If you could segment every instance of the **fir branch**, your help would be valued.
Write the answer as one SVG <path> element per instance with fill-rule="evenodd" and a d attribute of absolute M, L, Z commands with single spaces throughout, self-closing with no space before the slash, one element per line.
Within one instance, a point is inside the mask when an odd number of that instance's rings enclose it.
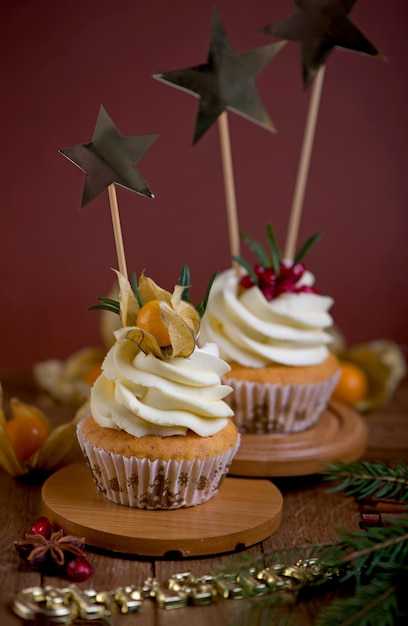
<path fill-rule="evenodd" d="M 332 464 L 326 465 L 327 469 L 322 474 L 326 480 L 335 481 L 339 483 L 328 490 L 331 492 L 345 490 L 347 495 L 353 495 L 358 499 L 365 499 L 371 497 L 386 499 L 392 499 L 396 502 L 408 502 L 408 466 L 402 461 L 398 461 L 391 467 L 382 462 L 372 463 L 367 462 L 353 463 L 349 464 L 339 461 Z"/>
<path fill-rule="evenodd" d="M 345 532 L 339 531 L 342 543 L 338 544 L 339 550 L 336 555 L 335 547 L 331 556 L 329 550 L 325 557 L 326 563 L 331 566 L 348 564 L 349 566 L 342 580 L 346 580 L 352 577 L 359 579 L 362 572 L 366 575 L 372 575 L 377 568 L 381 570 L 395 570 L 404 568 L 408 560 L 408 515 L 402 515 L 400 519 L 392 519 L 388 527 L 374 527 L 366 531 Z M 345 555 L 345 548 L 348 551 Z"/>
<path fill-rule="evenodd" d="M 314 626 L 390 626 L 399 615 L 396 588 L 389 576 L 384 576 L 374 580 L 368 584 L 357 587 L 354 594 L 346 598 L 337 598 L 329 605 L 320 611 L 314 622 Z"/>

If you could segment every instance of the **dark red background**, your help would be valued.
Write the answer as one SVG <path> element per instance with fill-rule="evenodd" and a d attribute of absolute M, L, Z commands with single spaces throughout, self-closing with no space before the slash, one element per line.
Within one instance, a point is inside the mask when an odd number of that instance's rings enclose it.
<path fill-rule="evenodd" d="M 103 104 L 123 135 L 150 134 L 161 135 L 138 166 L 156 197 L 152 200 L 117 188 L 128 268 L 139 273 L 143 270 L 165 288 L 172 289 L 183 263 L 188 263 L 192 271 L 194 300 L 200 299 L 210 274 L 229 266 L 230 260 L 218 131 L 216 124 L 194 149 L 191 144 L 198 102 L 193 96 L 152 79 L 154 73 L 206 62 L 213 1 L 61 0 L 9 0 L 1 6 L 1 163 L 0 246 L 0 368 L 23 367 L 50 356 L 65 357 L 78 348 L 101 343 L 98 313 L 86 310 L 114 283 L 111 268 L 117 266 L 107 192 L 79 212 L 83 181 L 82 172 L 57 153 L 59 149 L 91 140 L 99 106 Z M 349 16 L 387 58 L 389 62 L 336 49 L 328 61 L 299 238 L 300 244 L 317 229 L 325 235 L 309 256 L 309 268 L 316 273 L 318 287 L 335 298 L 334 317 L 350 343 L 386 337 L 407 345 L 407 117 L 408 3 L 404 0 L 359 0 Z M 283 249 L 310 93 L 301 89 L 299 45 L 290 42 L 263 72 L 257 83 L 262 98 L 279 132 L 275 135 L 230 112 L 229 118 L 240 228 L 262 240 L 268 220 L 273 223 Z M 235 49 L 239 51 L 273 41 L 256 33 L 258 28 L 293 12 L 291 0 L 220 0 L 216 3 Z"/>

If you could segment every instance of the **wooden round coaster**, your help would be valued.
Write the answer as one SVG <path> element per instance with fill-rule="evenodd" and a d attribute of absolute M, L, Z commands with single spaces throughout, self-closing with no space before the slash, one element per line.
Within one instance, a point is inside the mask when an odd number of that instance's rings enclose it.
<path fill-rule="evenodd" d="M 177 554 L 184 557 L 209 555 L 227 552 L 252 545 L 270 536 L 279 526 L 282 514 L 282 494 L 270 481 L 227 477 L 216 495 L 208 501 L 194 507 L 171 510 L 143 510 L 120 505 L 109 501 L 97 490 L 88 467 L 83 462 L 61 468 L 46 480 L 42 489 L 43 514 L 67 533 L 85 537 L 88 545 L 123 553 L 160 557 Z"/>
<path fill-rule="evenodd" d="M 333 402 L 323 414 L 315 426 L 305 431 L 292 434 L 242 434 L 239 450 L 234 458 L 229 475 L 257 477 L 276 477 L 310 475 L 324 470 L 324 464 L 336 460 L 351 462 L 361 458 L 366 448 L 368 436 L 368 429 L 364 418 L 349 408 Z"/>

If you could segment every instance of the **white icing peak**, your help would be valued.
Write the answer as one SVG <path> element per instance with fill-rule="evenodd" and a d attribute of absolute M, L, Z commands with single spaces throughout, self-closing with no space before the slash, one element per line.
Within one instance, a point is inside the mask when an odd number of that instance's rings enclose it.
<path fill-rule="evenodd" d="M 332 298 L 312 293 L 284 293 L 270 301 L 266 300 L 258 286 L 240 290 L 238 286 L 239 277 L 233 268 L 219 274 L 213 284 L 206 311 L 202 319 L 198 344 L 202 345 L 209 341 L 217 344 L 222 358 L 249 367 L 261 367 L 276 363 L 294 366 L 314 365 L 323 362 L 328 354 L 327 344 L 331 341 L 330 335 L 324 330 L 334 323 L 328 312 L 333 303 Z M 307 271 L 301 280 L 303 284 L 313 285 L 314 280 L 313 275 Z"/>
<path fill-rule="evenodd" d="M 220 377 L 230 369 L 228 364 L 219 358 L 217 347 L 213 345 L 196 348 L 188 358 L 178 357 L 170 359 L 160 359 L 152 354 L 145 354 L 127 336 L 131 328 L 125 327 L 115 333 L 116 341 L 105 358 L 102 368 L 103 372 L 91 389 L 91 413 L 100 426 L 117 429 L 122 429 L 137 437 L 152 434 L 161 436 L 182 435 L 189 429 L 201 436 L 211 436 L 224 428 L 232 412 L 223 399 L 231 390 L 229 386 L 221 384 Z"/>

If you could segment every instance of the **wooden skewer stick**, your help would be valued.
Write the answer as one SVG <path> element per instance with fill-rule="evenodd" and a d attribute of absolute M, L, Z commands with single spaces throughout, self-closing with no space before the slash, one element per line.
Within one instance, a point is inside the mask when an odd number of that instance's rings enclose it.
<path fill-rule="evenodd" d="M 293 261 L 295 254 L 297 240 L 307 180 L 319 108 L 323 84 L 325 69 L 325 65 L 321 65 L 314 80 L 309 106 L 301 153 L 290 217 L 290 220 L 284 256 L 285 260 L 289 261 Z"/>
<path fill-rule="evenodd" d="M 111 211 L 112 221 L 116 248 L 118 260 L 119 272 L 127 278 L 127 269 L 124 251 L 123 241 L 119 213 L 116 191 L 114 184 L 110 184 L 108 187 L 108 192 Z"/>
<path fill-rule="evenodd" d="M 229 234 L 230 250 L 231 255 L 240 255 L 240 244 L 235 189 L 232 160 L 231 147 L 228 124 L 227 111 L 225 111 L 218 117 L 220 139 L 222 163 L 223 167 L 224 185 L 227 209 L 227 214 Z M 234 261 L 233 265 L 237 270 L 237 265 Z"/>

